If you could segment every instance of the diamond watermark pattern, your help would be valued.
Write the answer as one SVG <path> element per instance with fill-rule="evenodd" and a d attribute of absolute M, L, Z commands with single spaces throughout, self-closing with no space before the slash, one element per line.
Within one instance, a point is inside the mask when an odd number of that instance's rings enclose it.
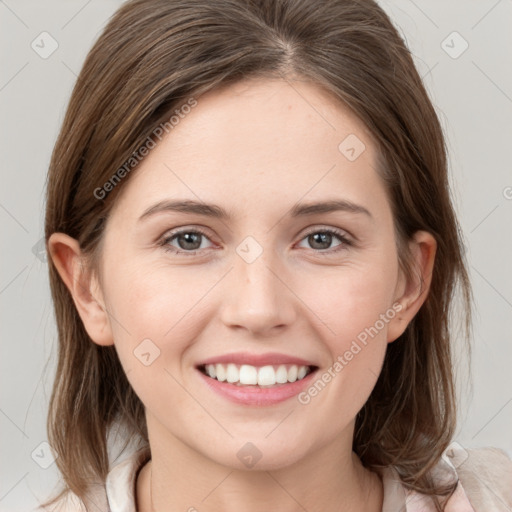
<path fill-rule="evenodd" d="M 160 349 L 152 340 L 148 339 L 144 339 L 134 350 L 134 355 L 146 366 L 150 366 L 160 355 Z"/>
<path fill-rule="evenodd" d="M 456 468 L 462 465 L 468 457 L 469 455 L 465 448 L 457 442 L 453 441 L 447 448 L 445 451 L 445 455 L 443 455 L 443 458 L 448 458 L 452 465 Z"/>
<path fill-rule="evenodd" d="M 366 147 L 362 140 L 358 138 L 355 134 L 350 134 L 339 144 L 338 149 L 349 161 L 353 162 L 365 151 Z"/>
<path fill-rule="evenodd" d="M 40 261 L 44 263 L 47 262 L 47 256 L 45 239 L 43 236 L 32 248 L 32 252 Z"/>
<path fill-rule="evenodd" d="M 456 59 L 460 57 L 469 47 L 469 43 L 465 40 L 461 34 L 456 31 L 452 31 L 441 43 L 441 47 L 452 59 Z"/>
<path fill-rule="evenodd" d="M 43 59 L 49 58 L 57 49 L 59 45 L 57 41 L 47 32 L 43 31 L 32 41 L 31 46 L 34 51 Z"/>
<path fill-rule="evenodd" d="M 262 246 L 251 236 L 247 236 L 237 247 L 236 250 L 237 254 L 249 264 L 253 262 L 262 254 L 263 250 Z"/>
<path fill-rule="evenodd" d="M 248 442 L 237 452 L 237 456 L 239 459 L 246 467 L 251 468 L 262 458 L 262 453 L 252 442 Z"/>
<path fill-rule="evenodd" d="M 51 448 L 48 442 L 44 441 L 35 448 L 31 454 L 32 459 L 38 464 L 41 468 L 46 469 L 51 466 L 54 462 L 56 458 L 51 450 Z"/>

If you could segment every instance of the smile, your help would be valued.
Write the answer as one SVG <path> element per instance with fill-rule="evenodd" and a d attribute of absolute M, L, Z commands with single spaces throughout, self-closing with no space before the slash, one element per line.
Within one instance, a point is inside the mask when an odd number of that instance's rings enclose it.
<path fill-rule="evenodd" d="M 227 364 L 211 364 L 203 365 L 198 368 L 202 373 L 220 382 L 226 382 L 238 386 L 248 386 L 271 387 L 278 385 L 283 385 L 301 380 L 317 368 L 313 366 L 297 365 L 291 364 L 271 365 L 267 365 L 259 367 L 245 364 L 239 365 L 231 363 Z"/>

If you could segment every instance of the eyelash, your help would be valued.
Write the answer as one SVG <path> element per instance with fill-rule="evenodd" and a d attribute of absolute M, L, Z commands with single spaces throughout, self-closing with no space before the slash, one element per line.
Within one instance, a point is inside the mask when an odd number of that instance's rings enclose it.
<path fill-rule="evenodd" d="M 317 228 L 306 233 L 301 239 L 301 241 L 313 234 L 320 233 L 333 235 L 339 239 L 341 243 L 333 250 L 329 249 L 321 250 L 312 250 L 323 256 L 327 256 L 335 254 L 353 245 L 353 242 L 348 239 L 344 234 L 344 232 L 333 228 L 329 228 L 319 229 Z M 170 242 L 178 236 L 185 233 L 189 233 L 200 234 L 208 239 L 209 239 L 207 233 L 199 228 L 192 229 L 185 229 L 173 232 L 166 236 L 165 236 L 160 240 L 159 245 L 162 246 L 165 252 L 169 252 L 175 254 L 181 254 L 194 255 L 201 250 L 189 251 L 179 250 L 169 245 Z"/>

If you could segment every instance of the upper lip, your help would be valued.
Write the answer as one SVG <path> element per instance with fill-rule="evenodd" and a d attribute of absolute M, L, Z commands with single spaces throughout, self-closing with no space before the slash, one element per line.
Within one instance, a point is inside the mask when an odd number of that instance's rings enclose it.
<path fill-rule="evenodd" d="M 311 362 L 301 358 L 284 354 L 276 353 L 250 354 L 252 353 L 237 352 L 212 357 L 203 361 L 197 365 L 198 367 L 211 364 L 226 364 L 230 363 L 240 365 L 246 364 L 253 366 L 261 366 L 272 365 L 289 364 L 301 366 L 316 366 Z"/>

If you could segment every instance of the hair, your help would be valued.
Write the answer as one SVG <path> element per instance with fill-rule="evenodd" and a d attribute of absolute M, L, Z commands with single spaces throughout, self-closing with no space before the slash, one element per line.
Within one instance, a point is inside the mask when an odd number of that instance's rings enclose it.
<path fill-rule="evenodd" d="M 78 241 L 90 269 L 97 272 L 105 223 L 118 195 L 133 173 L 126 171 L 109 192 L 98 199 L 97 187 L 103 187 L 127 161 L 135 169 L 132 159 L 177 108 L 206 92 L 250 78 L 289 79 L 295 77 L 315 83 L 356 114 L 366 125 L 378 149 L 378 173 L 385 185 L 393 213 L 400 269 L 410 278 L 414 265 L 407 243 L 417 230 L 426 230 L 435 237 L 437 248 L 430 289 L 423 305 L 403 333 L 387 350 L 380 376 L 369 398 L 356 417 L 353 450 L 370 470 L 394 465 L 406 488 L 430 495 L 440 511 L 439 497 L 451 495 L 457 484 L 439 485 L 429 474 L 455 433 L 457 409 L 451 340 L 451 313 L 458 286 L 461 290 L 466 340 L 471 329 L 472 297 L 462 236 L 450 198 L 446 147 L 441 125 L 405 43 L 387 14 L 372 0 L 133 0 L 124 3 L 114 14 L 88 54 L 74 88 L 50 162 L 47 185 L 45 231 L 46 242 L 53 232 L 64 232 Z M 99 346 L 89 338 L 70 294 L 49 257 L 49 276 L 58 332 L 58 361 L 47 420 L 48 437 L 66 485 L 49 505 L 70 490 L 83 500 L 92 482 L 104 482 L 109 471 L 108 434 L 116 422 L 126 427 L 126 440 L 139 438 L 144 446 L 149 446 L 144 406 L 126 378 L 114 346 Z"/>

